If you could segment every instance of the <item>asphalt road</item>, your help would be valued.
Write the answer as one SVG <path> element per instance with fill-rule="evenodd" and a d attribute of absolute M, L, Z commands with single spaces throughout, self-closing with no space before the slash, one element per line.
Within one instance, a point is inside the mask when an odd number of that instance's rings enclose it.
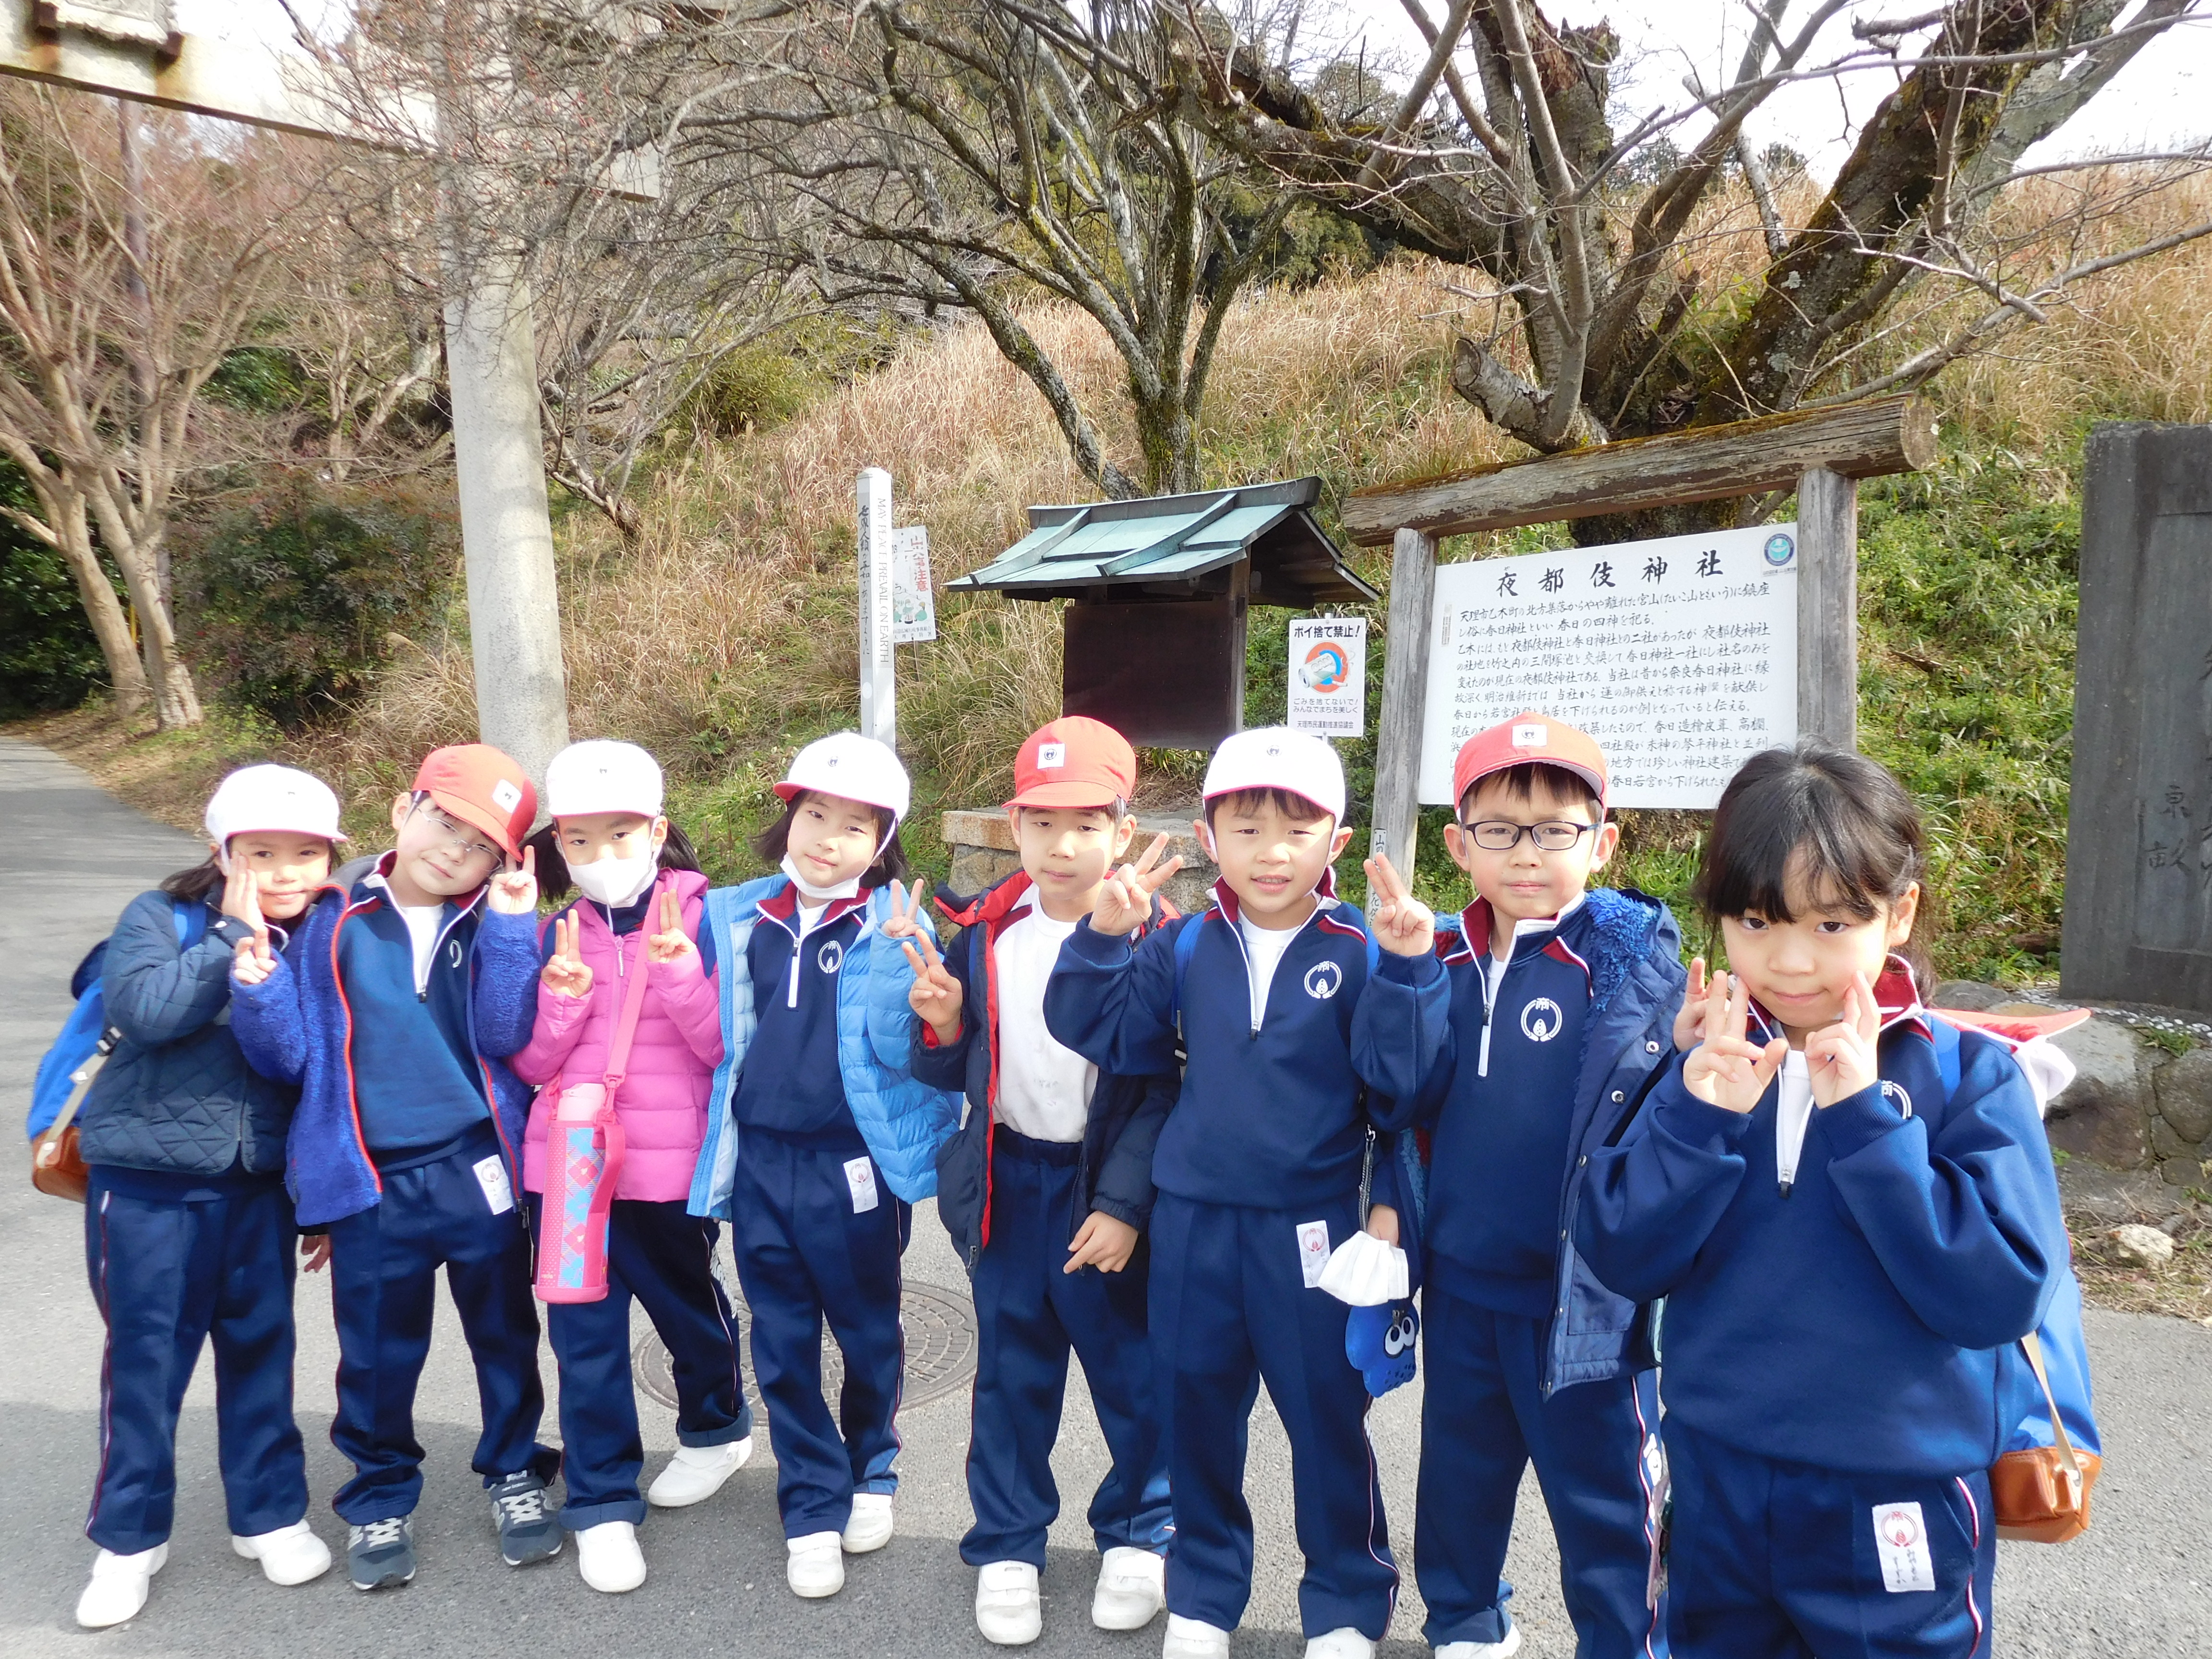
<path fill-rule="evenodd" d="M 103 1332 L 83 1278 L 81 1209 L 34 1192 L 24 1173 L 0 1183 L 0 1652 L 19 1656 L 89 1653 L 222 1656 L 540 1654 L 986 1655 L 971 1622 L 973 1579 L 956 1553 L 969 1517 L 962 1474 L 968 1415 L 961 1393 L 904 1412 L 898 1537 L 883 1553 L 853 1562 L 846 1591 L 827 1602 L 800 1602 L 786 1589 L 767 1447 L 715 1499 L 687 1511 L 656 1512 L 641 1533 L 652 1577 L 629 1596 L 599 1596 L 578 1579 L 572 1554 L 522 1572 L 501 1565 L 479 1484 L 466 1468 L 477 1414 L 465 1350 L 447 1309 L 417 1406 L 428 1480 L 416 1523 L 421 1574 L 404 1591 L 356 1594 L 338 1570 L 311 1586 L 278 1590 L 228 1549 L 215 1458 L 211 1365 L 196 1376 L 179 1432 L 178 1515 L 170 1560 L 138 1619 L 107 1633 L 79 1632 L 71 1613 L 94 1553 L 81 1528 L 99 1455 L 97 1395 Z M 1996 1651 L 2006 1656 L 2212 1656 L 2212 1330 L 2172 1320 L 2093 1312 L 2089 1322 L 2107 1458 L 2092 1533 L 2067 1547 L 2002 1546 L 1996 1594 Z M 0 1110 L 21 1112 L 34 1064 L 65 1012 L 68 972 L 131 896 L 201 854 L 196 841 L 126 809 L 47 750 L 0 737 Z M 1091 1629 L 1086 1613 L 1095 1559 L 1079 1516 L 1105 1461 L 1079 1380 L 1055 1462 L 1068 1511 L 1053 1534 L 1041 1656 L 1156 1654 L 1160 1628 L 1114 1637 Z M 1249 1488 L 1259 1529 L 1255 1595 L 1235 1650 L 1243 1659 L 1299 1654 L 1285 1443 L 1263 1396 L 1251 1437 Z M 307 1437 L 313 1523 L 341 1556 L 346 1529 L 324 1504 L 346 1473 L 327 1440 L 336 1353 L 325 1280 L 307 1278 L 299 1287 L 299 1414 Z M 1531 1480 L 1508 1570 L 1531 1659 L 1566 1659 L 1574 1644 L 1559 1596 L 1553 1540 Z M 1401 1560 L 1409 1560 L 1419 1384 L 1382 1401 L 1371 1419 Z M 924 1206 L 907 1263 L 910 1277 L 964 1297 L 964 1279 L 931 1210 Z M 673 1446 L 673 1413 L 641 1396 L 650 1475 Z M 1419 1654 L 1421 1604 L 1409 1581 L 1385 1655 Z M 1838 1377 L 1839 1386 L 1880 1387 L 1872 1375 Z"/>

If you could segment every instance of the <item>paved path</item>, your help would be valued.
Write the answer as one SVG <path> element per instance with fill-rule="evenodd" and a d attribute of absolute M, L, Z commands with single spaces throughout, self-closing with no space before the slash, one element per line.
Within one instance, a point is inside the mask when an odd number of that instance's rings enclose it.
<path fill-rule="evenodd" d="M 717 1498 L 692 1510 L 656 1514 L 641 1532 L 653 1577 L 630 1597 L 600 1597 L 580 1584 L 569 1556 L 523 1573 L 500 1565 L 478 1485 L 465 1468 L 476 1420 L 472 1377 L 447 1310 L 417 1407 L 429 1479 L 417 1521 L 422 1574 L 406 1591 L 359 1595 L 336 1572 L 313 1586 L 279 1591 L 228 1550 L 215 1463 L 210 1368 L 204 1364 L 185 1405 L 173 1554 L 146 1610 L 132 1624 L 96 1637 L 76 1630 L 71 1611 L 93 1553 L 80 1528 L 98 1456 L 97 1392 L 102 1330 L 84 1285 L 80 1209 L 37 1194 L 22 1175 L 1 1181 L 0 1456 L 7 1498 L 0 1510 L 0 1651 L 16 1657 L 92 1652 L 228 1656 L 544 1654 L 933 1656 L 988 1654 L 971 1623 L 972 1577 L 957 1563 L 957 1541 L 968 1520 L 962 1472 L 968 1413 L 959 1394 L 905 1412 L 899 1537 L 883 1553 L 854 1563 L 847 1591 L 827 1603 L 800 1603 L 787 1591 L 766 1449 Z M 1996 1650 L 2006 1656 L 2212 1656 L 2212 1331 L 2173 1321 L 2099 1313 L 2090 1319 L 2111 1465 L 2099 1488 L 2096 1530 L 2064 1548 L 2005 1545 L 1999 1569 Z M 129 898 L 199 854 L 197 842 L 123 807 L 46 750 L 0 737 L 0 1110 L 21 1112 L 36 1059 L 64 1012 L 69 970 Z M 1110 1638 L 1088 1626 L 1091 1554 L 1079 1518 L 1104 1456 L 1078 1382 L 1056 1465 L 1072 1516 L 1054 1531 L 1042 1655 L 1154 1655 L 1159 1631 Z M 1265 1404 L 1253 1430 L 1250 1487 L 1260 1533 L 1255 1598 L 1236 1647 L 1241 1659 L 1298 1655 L 1285 1443 Z M 345 1530 L 322 1504 L 344 1474 L 327 1441 L 336 1352 L 323 1280 L 301 1282 L 299 1412 L 307 1436 L 313 1524 L 339 1550 Z M 1531 1659 L 1566 1659 L 1574 1644 L 1559 1597 L 1552 1541 L 1533 1484 L 1524 1490 L 1521 1533 L 1508 1565 Z M 1419 1391 L 1414 1386 L 1383 1401 L 1372 1420 L 1402 1554 L 1409 1534 Z M 964 1296 L 963 1277 L 932 1212 L 923 1206 L 907 1268 L 915 1278 Z M 1422 1608 L 1409 1585 L 1385 1655 L 1417 1656 Z M 641 1401 L 651 1473 L 673 1445 L 673 1413 Z M 1838 1386 L 1880 1388 L 1870 1374 L 1839 1376 Z"/>

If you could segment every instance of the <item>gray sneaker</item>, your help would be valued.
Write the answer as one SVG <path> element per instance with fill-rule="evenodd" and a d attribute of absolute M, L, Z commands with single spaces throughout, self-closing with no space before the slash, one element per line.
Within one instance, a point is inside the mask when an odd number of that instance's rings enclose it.
<path fill-rule="evenodd" d="M 562 1549 L 562 1534 L 557 1521 L 557 1509 L 548 1503 L 546 1484 L 531 1471 L 522 1470 L 502 1477 L 488 1487 L 489 1497 L 500 1537 L 502 1559 L 508 1565 L 519 1567 L 556 1557 Z"/>
<path fill-rule="evenodd" d="M 410 1517 L 402 1516 L 350 1527 L 347 1561 L 353 1587 L 363 1591 L 404 1586 L 416 1576 L 416 1565 Z"/>

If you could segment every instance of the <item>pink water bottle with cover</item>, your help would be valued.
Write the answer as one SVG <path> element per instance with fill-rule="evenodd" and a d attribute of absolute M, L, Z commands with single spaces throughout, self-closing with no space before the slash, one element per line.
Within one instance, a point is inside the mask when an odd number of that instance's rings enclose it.
<path fill-rule="evenodd" d="M 642 927 L 637 960 L 629 973 L 603 1082 L 556 1087 L 559 1091 L 554 1115 L 547 1128 L 542 1215 L 544 1235 L 539 1240 L 535 1293 L 545 1304 L 600 1301 L 608 1294 L 607 1247 L 609 1217 L 625 1153 L 625 1134 L 613 1110 L 641 1009 L 647 975 Z"/>

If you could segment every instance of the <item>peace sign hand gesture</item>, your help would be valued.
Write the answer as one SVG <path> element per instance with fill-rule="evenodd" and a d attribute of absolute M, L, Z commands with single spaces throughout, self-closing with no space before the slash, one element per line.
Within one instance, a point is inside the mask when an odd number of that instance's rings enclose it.
<path fill-rule="evenodd" d="M 924 908 L 924 885 L 919 878 L 908 887 L 894 878 L 890 884 L 891 916 L 884 924 L 880 932 L 887 939 L 934 938 L 934 929 Z"/>
<path fill-rule="evenodd" d="M 579 1000 L 589 997 L 593 981 L 592 969 L 581 959 L 580 945 L 580 919 L 572 914 L 554 918 L 554 951 L 541 969 L 541 984 L 556 995 Z"/>
<path fill-rule="evenodd" d="M 1385 854 L 1366 860 L 1364 866 L 1376 902 L 1369 919 L 1378 945 L 1393 954 L 1417 957 L 1431 953 L 1434 943 L 1434 915 L 1431 908 L 1414 899 Z"/>
<path fill-rule="evenodd" d="M 538 905 L 538 889 L 534 870 L 535 848 L 525 847 L 520 869 L 495 874 L 489 881 L 486 901 L 490 910 L 505 915 L 527 915 L 534 913 Z"/>
<path fill-rule="evenodd" d="M 1133 865 L 1124 864 L 1118 872 L 1109 872 L 1102 884 L 1091 918 L 1092 927 L 1100 933 L 1127 937 L 1151 920 L 1153 896 L 1183 866 L 1180 855 L 1159 862 L 1171 839 L 1164 833 L 1155 838 L 1140 860 Z"/>
<path fill-rule="evenodd" d="M 1747 1040 L 1750 993 L 1738 976 L 1717 974 L 1706 986 L 1697 1020 L 1699 1040 L 1686 1058 L 1683 1076 L 1685 1088 L 1696 1098 L 1735 1114 L 1745 1115 L 1754 1109 L 1788 1053 L 1787 1041 L 1778 1037 L 1762 1046 Z M 1688 1014 L 1694 998 L 1686 1000 L 1685 1016 Z"/>
<path fill-rule="evenodd" d="M 901 948 L 916 976 L 909 992 L 909 1006 L 930 1028 L 939 1046 L 950 1045 L 959 1038 L 964 996 L 958 981 L 950 972 L 928 932 L 921 932 L 901 937 Z"/>
<path fill-rule="evenodd" d="M 233 975 L 243 985 L 258 985 L 274 972 L 275 960 L 268 927 L 258 903 L 258 884 L 255 874 L 242 862 L 234 864 L 226 874 L 222 914 L 251 927 L 252 936 L 240 942 L 234 952 Z"/>
<path fill-rule="evenodd" d="M 682 963 L 686 957 L 696 955 L 696 947 L 683 927 L 681 900 L 672 888 L 659 893 L 658 903 L 659 930 L 651 934 L 647 942 L 647 963 L 666 966 Z"/>
<path fill-rule="evenodd" d="M 1813 1098 L 1818 1107 L 1826 1108 L 1863 1090 L 1878 1079 L 1876 1044 L 1881 1023 L 1880 1010 L 1864 973 L 1856 973 L 1846 994 L 1839 1021 L 1812 1034 L 1805 1042 Z"/>

